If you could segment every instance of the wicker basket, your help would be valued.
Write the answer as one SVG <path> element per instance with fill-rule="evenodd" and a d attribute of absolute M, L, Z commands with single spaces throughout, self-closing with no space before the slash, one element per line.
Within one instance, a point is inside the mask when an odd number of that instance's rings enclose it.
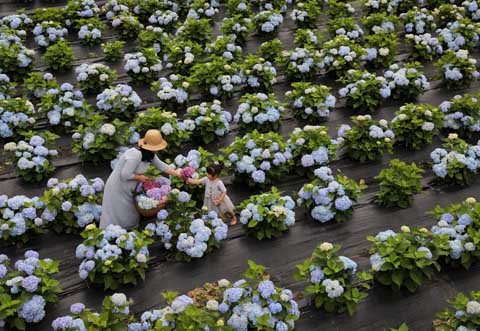
<path fill-rule="evenodd" d="M 160 204 L 156 207 L 148 210 L 142 209 L 138 206 L 138 203 L 136 198 L 139 194 L 137 192 L 138 185 L 142 184 L 141 183 L 137 184 L 137 185 L 133 199 L 134 199 L 134 204 L 137 211 L 141 216 L 149 218 L 155 217 L 160 210 L 164 208 L 165 204 L 165 203 Z"/>

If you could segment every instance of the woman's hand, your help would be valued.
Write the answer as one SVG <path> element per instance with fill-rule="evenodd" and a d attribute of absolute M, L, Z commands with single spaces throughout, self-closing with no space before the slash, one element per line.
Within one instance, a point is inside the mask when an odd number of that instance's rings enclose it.
<path fill-rule="evenodd" d="M 216 206 L 220 205 L 223 199 L 217 198 L 219 199 L 215 199 L 214 202 L 214 203 Z"/>
<path fill-rule="evenodd" d="M 137 174 L 133 176 L 134 181 L 135 180 L 143 183 L 148 180 L 148 177 L 144 175 L 138 174 Z"/>

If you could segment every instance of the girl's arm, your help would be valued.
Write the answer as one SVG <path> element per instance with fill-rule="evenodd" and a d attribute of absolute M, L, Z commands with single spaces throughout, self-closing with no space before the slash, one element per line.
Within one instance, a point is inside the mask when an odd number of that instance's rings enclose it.
<path fill-rule="evenodd" d="M 190 184 L 197 185 L 203 184 L 203 181 L 200 179 L 194 179 L 188 178 L 187 180 L 187 184 L 192 185 Z"/>
<path fill-rule="evenodd" d="M 225 197 L 227 193 L 226 194 L 226 190 L 224 193 L 223 191 L 215 201 L 216 206 L 217 205 L 221 204 Z"/>

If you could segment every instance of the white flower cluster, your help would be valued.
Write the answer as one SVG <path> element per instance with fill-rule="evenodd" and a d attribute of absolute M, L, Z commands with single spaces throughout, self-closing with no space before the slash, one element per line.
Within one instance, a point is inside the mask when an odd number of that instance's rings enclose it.
<path fill-rule="evenodd" d="M 245 72 L 246 76 L 246 82 L 249 86 L 253 88 L 260 87 L 262 78 L 266 75 L 268 77 L 267 73 L 271 73 L 272 77 L 269 81 L 264 83 L 272 85 L 276 83 L 276 78 L 277 72 L 275 68 L 270 61 L 266 61 L 262 63 L 257 63 L 252 66 L 251 69 L 247 69 Z"/>
<path fill-rule="evenodd" d="M 443 53 L 443 48 L 437 38 L 432 36 L 430 33 L 420 34 L 422 35 L 406 34 L 405 38 L 413 43 L 413 47 L 425 50 L 426 53 L 432 56 L 439 55 Z"/>
<path fill-rule="evenodd" d="M 88 63 L 84 63 L 75 69 L 75 73 L 77 74 L 76 81 L 81 82 L 91 80 L 98 80 L 101 82 L 109 82 L 112 78 L 110 74 L 109 74 L 111 70 L 108 66 L 101 63 L 94 63 L 90 64 Z"/>
<path fill-rule="evenodd" d="M 126 5 L 122 4 L 123 1 L 115 0 L 108 0 L 104 6 L 103 9 L 104 10 L 106 14 L 105 14 L 107 19 L 110 20 L 114 19 L 114 17 L 120 14 L 126 14 L 130 13 L 130 8 Z"/>
<path fill-rule="evenodd" d="M 181 104 L 185 103 L 188 99 L 189 95 L 186 90 L 189 86 L 189 82 L 183 82 L 181 87 L 175 87 L 175 83 L 179 79 L 177 75 L 173 74 L 169 76 L 169 79 L 161 77 L 158 82 L 158 91 L 156 94 L 159 99 L 164 102 L 172 100 L 176 103 Z"/>
<path fill-rule="evenodd" d="M 335 35 L 346 36 L 350 39 L 352 40 L 356 40 L 360 38 L 365 34 L 358 24 L 355 24 L 350 28 L 341 27 L 336 30 L 335 31 Z"/>
<path fill-rule="evenodd" d="M 306 48 L 296 48 L 292 51 L 284 51 L 282 54 L 283 56 L 288 57 L 289 61 L 288 68 L 287 70 L 293 72 L 293 73 L 297 72 L 302 75 L 310 73 L 315 71 L 317 67 L 316 66 L 319 54 L 318 50 L 313 50 Z"/>
<path fill-rule="evenodd" d="M 76 140 L 81 139 L 82 139 L 82 145 L 83 149 L 87 150 L 91 147 L 90 145 L 95 142 L 97 135 L 101 134 L 103 135 L 110 136 L 110 137 L 114 135 L 116 131 L 116 129 L 114 125 L 109 123 L 106 123 L 101 125 L 101 127 L 97 130 L 91 131 L 93 130 L 86 130 L 84 134 L 83 135 L 77 132 L 72 135 L 72 139 Z"/>
<path fill-rule="evenodd" d="M 142 195 L 137 196 L 137 199 L 138 207 L 143 210 L 148 210 L 153 209 L 157 207 L 159 203 L 159 200 L 152 198 L 142 194 Z"/>
<path fill-rule="evenodd" d="M 68 34 L 68 30 L 57 23 L 52 21 L 46 21 L 37 24 L 33 30 L 34 39 L 37 44 L 42 47 L 46 47 L 59 41 L 64 39 Z"/>
<path fill-rule="evenodd" d="M 187 15 L 187 19 L 192 18 L 196 20 L 204 18 L 211 18 L 219 12 L 218 5 L 220 4 L 216 1 L 211 1 L 210 3 L 206 1 L 202 2 L 199 3 L 203 3 L 203 7 L 197 6 L 194 8 L 190 8 Z"/>

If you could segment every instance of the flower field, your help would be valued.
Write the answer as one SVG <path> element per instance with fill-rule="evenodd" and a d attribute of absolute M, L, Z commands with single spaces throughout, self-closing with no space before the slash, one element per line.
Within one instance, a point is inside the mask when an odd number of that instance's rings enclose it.
<path fill-rule="evenodd" d="M 219 330 L 223 331 L 358 330 L 468 331 L 480 329 L 480 281 L 480 104 L 479 59 L 480 51 L 480 4 L 475 1 L 398 1 L 180 0 L 36 0 L 23 2 L 10 0 L 0 4 L 0 330 L 113 331 Z M 216 213 L 202 209 L 203 186 L 189 187 L 176 178 L 164 178 L 152 167 L 146 173 L 155 180 L 146 182 L 135 197 L 138 206 L 153 210 L 160 198 L 165 204 L 155 217 L 143 217 L 138 229 L 98 228 L 104 183 L 121 155 L 150 129 L 159 129 L 169 145 L 158 157 L 197 179 L 205 176 L 207 165 L 220 160 L 227 166 L 221 176 L 237 209 L 238 224 L 230 227 Z"/>

